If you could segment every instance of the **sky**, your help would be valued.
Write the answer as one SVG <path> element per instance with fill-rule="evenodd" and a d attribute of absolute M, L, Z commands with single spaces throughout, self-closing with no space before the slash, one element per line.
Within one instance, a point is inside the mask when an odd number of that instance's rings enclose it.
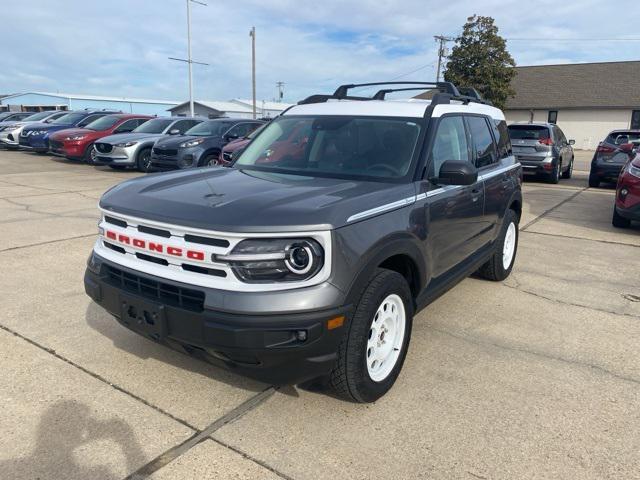
<path fill-rule="evenodd" d="M 386 0 L 203 0 L 208 6 L 192 3 L 192 58 L 210 65 L 194 65 L 194 99 L 219 100 L 251 97 L 251 26 L 256 26 L 257 52 L 257 99 L 270 101 L 277 96 L 276 82 L 284 81 L 284 101 L 295 102 L 312 93 L 331 93 L 338 84 L 393 80 L 432 81 L 436 76 L 437 48 L 433 35 L 459 36 L 467 17 L 473 14 L 493 16 L 517 65 L 528 65 L 604 61 L 640 60 L 640 3 L 636 0 L 543 0 L 529 1 L 492 0 L 478 1 Z M 19 3 L 0 0 L 13 5 L 2 13 L 0 57 L 0 94 L 40 91 L 148 98 L 181 101 L 188 99 L 187 65 L 167 58 L 187 56 L 186 0 L 31 0 Z"/>

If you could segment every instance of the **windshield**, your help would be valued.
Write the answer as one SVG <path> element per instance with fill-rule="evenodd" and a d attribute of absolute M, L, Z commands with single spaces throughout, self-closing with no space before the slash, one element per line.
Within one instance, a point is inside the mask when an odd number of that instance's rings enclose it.
<path fill-rule="evenodd" d="M 44 112 L 39 112 L 29 116 L 24 119 L 24 121 L 38 121 L 46 118 L 52 114 L 54 112 L 48 111 L 42 111 Z"/>
<path fill-rule="evenodd" d="M 194 136 L 220 136 L 224 134 L 234 123 L 229 122 L 211 121 L 205 121 L 193 127 L 185 132 L 185 135 Z"/>
<path fill-rule="evenodd" d="M 14 113 L 12 112 L 2 112 L 4 113 L 0 113 L 0 121 L 2 121 Z"/>
<path fill-rule="evenodd" d="M 83 128 L 85 128 L 90 130 L 99 131 L 105 130 L 114 126 L 120 119 L 120 117 L 107 115 L 99 118 L 88 124 Z"/>
<path fill-rule="evenodd" d="M 268 124 L 260 134 L 244 151 L 236 162 L 235 167 L 302 175 L 347 178 L 369 177 L 373 180 L 401 178 L 409 172 L 414 152 L 420 132 L 420 124 L 412 119 L 338 116 L 306 117 L 291 116 L 280 118 Z"/>
<path fill-rule="evenodd" d="M 510 139 L 521 140 L 535 140 L 546 139 L 550 138 L 550 134 L 548 128 L 544 126 L 526 125 L 512 125 L 508 127 Z"/>
<path fill-rule="evenodd" d="M 68 113 L 59 118 L 52 122 L 52 124 L 61 125 L 70 125 L 74 124 L 86 116 L 86 114 L 80 113 Z"/>
<path fill-rule="evenodd" d="M 170 125 L 175 121 L 171 119 L 153 119 L 146 122 L 132 131 L 135 133 L 160 134 Z"/>

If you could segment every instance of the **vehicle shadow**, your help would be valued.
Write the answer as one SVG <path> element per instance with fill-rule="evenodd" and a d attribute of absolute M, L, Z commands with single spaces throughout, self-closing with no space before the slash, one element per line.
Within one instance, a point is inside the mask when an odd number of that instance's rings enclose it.
<path fill-rule="evenodd" d="M 112 480 L 120 477 L 110 466 L 103 464 L 97 459 L 93 450 L 96 442 L 102 443 L 101 448 L 105 448 L 105 441 L 110 447 L 108 459 L 109 463 L 113 464 L 113 452 L 115 452 L 119 461 L 124 461 L 126 472 L 134 471 L 149 460 L 138 442 L 131 426 L 123 420 L 117 417 L 106 420 L 95 418 L 89 406 L 74 400 L 60 400 L 45 411 L 38 424 L 35 448 L 29 456 L 4 460 L 0 464 L 0 479 L 89 479 Z M 79 458 L 85 458 L 83 464 L 79 463 Z M 84 452 L 81 456 L 76 453 L 80 451 Z"/>
<path fill-rule="evenodd" d="M 118 323 L 116 319 L 96 304 L 90 301 L 85 316 L 86 322 L 90 327 L 105 337 L 110 338 L 115 348 L 126 352 L 144 360 L 150 358 L 176 367 L 223 383 L 233 387 L 257 393 L 265 389 L 267 385 L 263 383 L 249 379 L 234 372 L 221 367 L 217 360 L 196 349 L 190 352 L 167 345 L 159 343 L 143 337 L 127 329 Z"/>

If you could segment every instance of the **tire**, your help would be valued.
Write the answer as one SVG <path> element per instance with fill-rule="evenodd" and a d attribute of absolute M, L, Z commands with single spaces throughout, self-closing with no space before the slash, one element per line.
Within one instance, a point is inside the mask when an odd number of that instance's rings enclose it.
<path fill-rule="evenodd" d="M 146 173 L 150 172 L 151 164 L 151 148 L 142 148 L 138 153 L 136 157 L 136 169 L 141 172 Z"/>
<path fill-rule="evenodd" d="M 213 162 L 217 161 L 217 160 L 219 156 L 219 152 L 216 151 L 212 153 L 207 155 L 202 159 L 200 161 L 198 167 L 204 167 L 213 166 L 216 164 Z"/>
<path fill-rule="evenodd" d="M 570 161 L 569 166 L 565 172 L 562 172 L 562 178 L 565 179 L 569 179 L 573 176 L 572 175 L 574 164 L 574 157 L 572 157 Z"/>
<path fill-rule="evenodd" d="M 512 209 L 506 211 L 500 236 L 493 254 L 489 261 L 484 264 L 478 271 L 478 274 L 485 279 L 493 281 L 501 281 L 507 278 L 510 274 L 514 265 L 516 256 L 519 236 L 517 215 Z"/>
<path fill-rule="evenodd" d="M 94 161 L 95 153 L 94 145 L 93 143 L 89 145 L 88 145 L 85 151 L 83 159 L 84 162 L 90 165 L 94 165 Z"/>
<path fill-rule="evenodd" d="M 379 268 L 363 292 L 339 347 L 336 363 L 330 375 L 330 385 L 337 395 L 351 401 L 363 403 L 375 401 L 388 392 L 396 381 L 405 359 L 410 338 L 414 311 L 412 294 L 405 278 L 397 272 Z M 383 359 L 371 358 L 380 355 Z"/>
<path fill-rule="evenodd" d="M 560 179 L 562 167 L 562 165 L 560 161 L 552 171 L 548 178 L 548 182 L 552 184 L 558 184 Z"/>
<path fill-rule="evenodd" d="M 600 180 L 597 176 L 592 173 L 590 173 L 588 181 L 589 187 L 594 188 L 598 188 L 600 185 Z"/>
<path fill-rule="evenodd" d="M 618 214 L 616 206 L 614 204 L 614 207 L 612 219 L 612 225 L 617 228 L 629 228 L 631 224 L 630 220 Z"/>

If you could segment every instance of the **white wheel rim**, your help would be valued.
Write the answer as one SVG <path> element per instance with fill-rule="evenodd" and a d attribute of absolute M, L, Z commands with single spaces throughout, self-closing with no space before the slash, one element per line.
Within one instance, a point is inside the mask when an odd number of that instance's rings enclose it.
<path fill-rule="evenodd" d="M 516 244 L 516 226 L 512 221 L 508 227 L 505 235 L 503 247 L 503 254 L 502 259 L 503 263 L 503 267 L 506 271 L 511 264 L 514 256 Z"/>
<path fill-rule="evenodd" d="M 373 381 L 380 382 L 387 378 L 395 366 L 400 355 L 405 333 L 406 315 L 404 304 L 401 298 L 396 293 L 388 296 L 382 301 L 375 314 L 370 327 L 365 358 L 368 374 Z"/>

